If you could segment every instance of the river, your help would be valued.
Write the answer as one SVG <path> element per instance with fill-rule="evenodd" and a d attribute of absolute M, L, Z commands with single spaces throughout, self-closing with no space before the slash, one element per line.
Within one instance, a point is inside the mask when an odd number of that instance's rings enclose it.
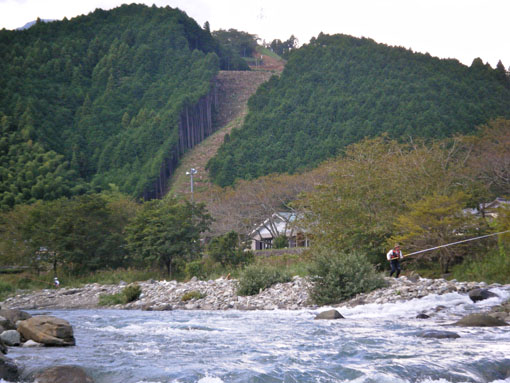
<path fill-rule="evenodd" d="M 427 383 L 472 382 L 510 383 L 510 327 L 484 328 L 467 328 L 451 326 L 452 322 L 463 315 L 497 304 L 510 297 L 510 290 L 493 289 L 500 297 L 473 304 L 465 294 L 430 295 L 421 299 L 391 304 L 374 304 L 338 309 L 346 319 L 331 321 L 313 320 L 316 314 L 325 309 L 292 311 L 170 311 L 162 312 L 126 310 L 68 310 L 44 311 L 69 321 L 74 327 L 77 345 L 73 347 L 35 349 L 11 348 L 9 356 L 25 367 L 24 376 L 44 367 L 65 364 L 81 365 L 97 383 L 194 383 L 251 382 L 255 383 L 330 382 L 354 382 L 358 383 L 381 382 L 423 382 Z M 418 336 L 424 330 L 440 330 L 453 331 L 461 336 L 457 339 L 429 339 Z M 416 319 L 416 315 L 423 312 L 433 315 L 428 319 Z M 42 311 L 31 311 L 36 315 Z"/>

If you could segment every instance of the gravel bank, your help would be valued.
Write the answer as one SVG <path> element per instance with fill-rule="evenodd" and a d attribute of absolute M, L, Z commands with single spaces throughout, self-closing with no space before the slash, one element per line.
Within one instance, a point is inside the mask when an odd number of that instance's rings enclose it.
<path fill-rule="evenodd" d="M 215 280 L 201 281 L 194 278 L 190 282 L 158 281 L 151 280 L 139 283 L 142 290 L 141 299 L 125 305 L 117 305 L 108 308 L 155 310 L 171 310 L 175 309 L 196 310 L 225 310 L 229 309 L 248 310 L 260 310 L 317 308 L 309 301 L 308 290 L 310 283 L 305 279 L 297 276 L 290 282 L 277 284 L 253 296 L 245 297 L 236 295 L 237 280 L 220 278 Z M 367 294 L 361 294 L 337 307 L 373 303 L 389 303 L 423 297 L 429 294 L 444 294 L 454 292 L 465 294 L 477 288 L 488 289 L 499 287 L 510 288 L 510 286 L 489 285 L 485 283 L 448 281 L 443 279 L 408 278 L 404 276 L 397 279 L 387 277 L 388 287 L 376 290 Z M 100 294 L 113 294 L 122 290 L 127 285 L 121 282 L 117 285 L 108 285 L 90 284 L 80 288 L 71 288 L 49 289 L 17 295 L 7 299 L 1 304 L 3 308 L 16 308 L 25 310 L 44 309 L 66 309 L 97 308 Z M 181 300 L 183 295 L 191 291 L 197 291 L 205 296 L 201 299 L 195 299 L 185 302 Z"/>

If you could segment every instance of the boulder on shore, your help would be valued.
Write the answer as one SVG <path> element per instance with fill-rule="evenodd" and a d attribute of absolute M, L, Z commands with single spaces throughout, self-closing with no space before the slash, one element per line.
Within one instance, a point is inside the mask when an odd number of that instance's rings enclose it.
<path fill-rule="evenodd" d="M 473 302 L 476 302 L 494 297 L 498 297 L 498 295 L 486 289 L 476 288 L 478 289 L 471 290 L 468 295 Z"/>
<path fill-rule="evenodd" d="M 66 320 L 52 316 L 44 315 L 36 316 L 20 322 L 19 321 L 18 330 L 25 339 L 32 340 L 47 346 L 71 346 L 75 345 L 75 340 L 72 327 Z"/>
<path fill-rule="evenodd" d="M 75 366 L 56 366 L 47 369 L 39 373 L 34 376 L 37 383 L 94 383 L 93 379 L 88 376 L 82 368 Z"/>
<path fill-rule="evenodd" d="M 501 319 L 495 318 L 487 314 L 479 313 L 470 314 L 462 318 L 453 325 L 467 327 L 489 327 L 504 326 L 508 326 L 509 324 Z"/>
<path fill-rule="evenodd" d="M 6 381 L 13 382 L 19 381 L 19 373 L 18 368 L 15 362 L 1 354 L 0 355 L 0 378 Z"/>
<path fill-rule="evenodd" d="M 334 310 L 330 310 L 324 311 L 316 315 L 315 320 L 322 319 L 330 320 L 339 319 L 344 319 L 344 318 L 338 311 L 333 309 Z"/>

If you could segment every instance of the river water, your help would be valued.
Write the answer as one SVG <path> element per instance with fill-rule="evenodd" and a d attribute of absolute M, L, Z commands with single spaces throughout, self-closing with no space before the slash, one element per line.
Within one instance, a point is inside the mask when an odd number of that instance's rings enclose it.
<path fill-rule="evenodd" d="M 439 296 L 433 295 L 417 300 L 392 304 L 371 304 L 348 309 L 338 309 L 346 319 L 331 321 L 313 320 L 316 314 L 325 309 L 293 311 L 177 311 L 157 312 L 109 310 L 62 310 L 45 312 L 68 320 L 73 326 L 77 343 L 76 347 L 32 349 L 11 348 L 9 356 L 25 367 L 24 376 L 44 367 L 66 364 L 82 366 L 97 383 L 196 383 L 249 382 L 257 383 L 296 382 L 354 382 L 358 383 L 381 382 L 424 382 L 428 383 L 469 382 L 510 383 L 510 327 L 484 328 L 466 328 L 451 326 L 452 322 L 461 316 L 497 304 L 510 297 L 510 290 L 493 289 L 500 297 L 473 304 L 466 295 L 454 293 Z M 462 337 L 456 339 L 429 339 L 418 336 L 424 330 L 454 331 Z M 434 315 L 429 319 L 415 319 L 416 315 L 422 312 Z"/>

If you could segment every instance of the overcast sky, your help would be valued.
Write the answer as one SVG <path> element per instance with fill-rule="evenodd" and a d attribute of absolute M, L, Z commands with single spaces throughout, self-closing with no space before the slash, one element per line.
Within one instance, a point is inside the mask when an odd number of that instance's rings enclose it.
<path fill-rule="evenodd" d="M 371 38 L 378 42 L 404 47 L 443 58 L 455 58 L 468 66 L 476 56 L 495 67 L 500 59 L 507 69 L 510 65 L 510 0 L 316 0 L 312 1 L 284 0 L 153 0 L 136 2 L 151 5 L 176 7 L 184 11 L 201 25 L 208 20 L 212 30 L 233 28 L 255 34 L 267 41 L 277 38 L 285 40 L 293 33 L 302 45 L 321 32 L 332 34 L 339 33 Z M 43 19 L 55 19 L 70 18 L 83 14 L 87 14 L 97 8 L 111 9 L 129 1 L 119 0 L 0 0 L 0 28 L 15 29 L 39 17 Z"/>

